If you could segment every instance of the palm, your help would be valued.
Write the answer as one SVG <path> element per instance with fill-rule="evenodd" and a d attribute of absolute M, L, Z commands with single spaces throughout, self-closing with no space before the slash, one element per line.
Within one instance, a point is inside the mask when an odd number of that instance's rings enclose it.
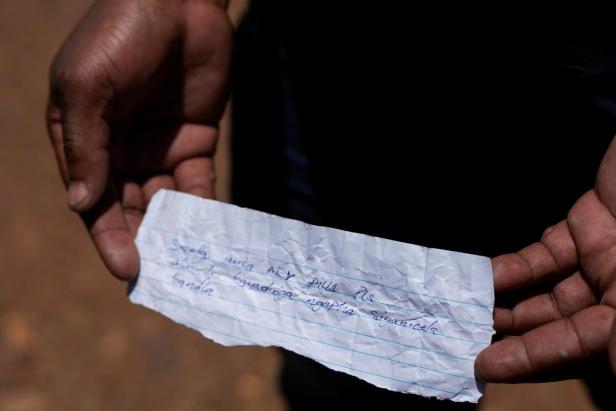
<path fill-rule="evenodd" d="M 212 158 L 218 134 L 218 122 L 222 114 L 227 96 L 230 55 L 231 28 L 224 12 L 219 7 L 197 2 L 176 3 L 145 0 L 138 2 L 109 0 L 96 3 L 71 35 L 54 61 L 48 117 L 50 134 L 65 182 L 85 181 L 89 190 L 86 200 L 74 207 L 81 212 L 95 244 L 108 268 L 120 278 L 133 278 L 138 270 L 138 257 L 133 239 L 151 195 L 160 188 L 176 189 L 207 197 L 214 196 Z"/>

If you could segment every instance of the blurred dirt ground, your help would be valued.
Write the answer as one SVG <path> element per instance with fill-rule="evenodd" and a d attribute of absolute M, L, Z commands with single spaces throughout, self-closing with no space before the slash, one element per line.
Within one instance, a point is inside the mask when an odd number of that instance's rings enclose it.
<path fill-rule="evenodd" d="M 279 359 L 275 350 L 260 348 L 224 348 L 144 308 L 130 304 L 125 296 L 125 285 L 116 281 L 106 272 L 77 217 L 67 211 L 64 194 L 46 137 L 43 118 L 47 86 L 47 68 L 54 52 L 89 2 L 84 0 L 0 0 L 0 411 L 44 410 L 281 410 L 286 407 L 279 395 L 276 381 Z M 557 384 L 506 386 L 490 386 L 482 404 L 483 410 L 591 410 L 584 387 L 574 381 Z M 227 145 L 225 140 L 221 147 L 219 195 L 228 197 L 228 164 L 224 156 Z"/>

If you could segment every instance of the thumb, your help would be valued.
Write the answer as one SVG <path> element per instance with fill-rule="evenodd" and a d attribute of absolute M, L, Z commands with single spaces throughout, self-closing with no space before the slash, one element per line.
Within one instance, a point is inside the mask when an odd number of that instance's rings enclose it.
<path fill-rule="evenodd" d="M 109 155 L 108 151 L 109 135 L 109 127 L 106 121 L 92 109 L 71 108 L 62 113 L 62 132 L 63 150 L 68 176 L 68 203 L 70 208 L 80 213 L 90 210 L 100 199 L 105 189 L 109 175 Z"/>

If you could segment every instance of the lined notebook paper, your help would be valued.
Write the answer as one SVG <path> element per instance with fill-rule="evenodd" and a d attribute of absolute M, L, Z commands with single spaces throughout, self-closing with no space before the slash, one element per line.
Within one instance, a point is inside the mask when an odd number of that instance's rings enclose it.
<path fill-rule="evenodd" d="M 350 374 L 386 389 L 457 401 L 477 402 L 481 395 L 481 383 L 475 379 L 473 364 L 478 353 L 489 345 L 494 332 L 492 318 L 494 295 L 490 260 L 485 257 L 418 246 L 336 229 L 317 226 L 178 192 L 162 190 L 152 199 L 136 240 L 141 257 L 141 273 L 129 292 L 130 299 L 200 332 L 206 337 L 226 346 L 241 345 L 279 346 L 315 360 L 332 369 Z"/>

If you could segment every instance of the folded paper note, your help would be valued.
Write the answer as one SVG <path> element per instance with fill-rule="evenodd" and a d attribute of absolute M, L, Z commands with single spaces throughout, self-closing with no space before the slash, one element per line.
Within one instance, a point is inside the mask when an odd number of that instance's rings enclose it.
<path fill-rule="evenodd" d="M 477 402 L 481 395 L 481 383 L 475 379 L 473 364 L 478 353 L 490 343 L 493 334 L 492 317 L 494 298 L 490 259 L 484 257 L 423 247 L 305 223 L 186 194 L 165 190 L 157 193 L 151 202 L 136 239 L 141 257 L 141 273 L 130 291 L 130 301 L 149 307 L 223 345 L 243 345 L 280 346 L 313 359 L 330 368 L 350 374 L 386 389 L 457 401 Z"/>

